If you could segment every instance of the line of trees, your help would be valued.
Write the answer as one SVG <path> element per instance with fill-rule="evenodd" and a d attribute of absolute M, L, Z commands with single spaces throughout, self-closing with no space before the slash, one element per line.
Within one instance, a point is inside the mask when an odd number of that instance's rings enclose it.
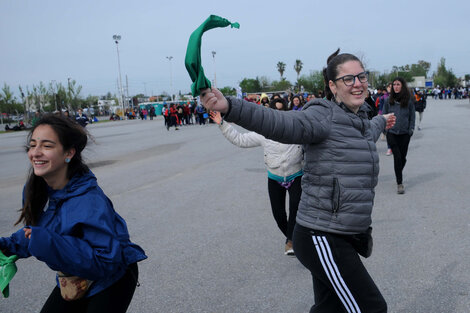
<path fill-rule="evenodd" d="M 75 80 L 69 80 L 67 86 L 52 81 L 47 85 L 42 81 L 38 84 L 31 87 L 18 86 L 18 90 L 20 95 L 20 99 L 15 97 L 10 87 L 5 82 L 0 94 L 0 113 L 14 114 L 18 115 L 22 113 L 27 113 L 36 110 L 40 110 L 44 112 L 52 112 L 56 110 L 61 110 L 66 109 L 75 111 L 79 108 L 91 107 L 96 108 L 99 98 L 109 100 L 114 99 L 118 103 L 116 96 L 108 92 L 106 96 L 101 97 L 89 95 L 85 98 L 81 96 L 82 86 L 78 84 Z"/>
<path fill-rule="evenodd" d="M 300 92 L 302 87 L 306 92 L 317 93 L 324 89 L 324 83 L 322 71 L 316 70 L 311 70 L 308 74 L 300 75 L 303 68 L 303 64 L 301 60 L 297 59 L 294 65 L 294 69 L 297 74 L 297 80 L 294 85 L 283 76 L 286 70 L 286 63 L 280 61 L 275 65 L 280 75 L 280 80 L 270 80 L 267 76 L 262 76 L 254 78 L 243 78 L 239 85 L 243 91 L 248 93 L 257 92 L 287 91 Z M 393 66 L 390 72 L 381 73 L 374 71 L 370 73 L 369 80 L 371 85 L 375 88 L 385 86 L 397 76 L 403 77 L 407 82 L 411 82 L 415 76 L 422 76 L 433 79 L 435 85 L 450 87 L 458 86 L 459 80 L 455 75 L 451 69 L 447 69 L 445 65 L 445 58 L 442 57 L 437 67 L 437 71 L 429 75 L 431 63 L 420 59 L 417 63 L 400 66 Z M 233 94 L 234 89 L 230 87 L 224 87 L 224 90 Z M 470 81 L 470 73 L 464 77 L 466 81 Z"/>

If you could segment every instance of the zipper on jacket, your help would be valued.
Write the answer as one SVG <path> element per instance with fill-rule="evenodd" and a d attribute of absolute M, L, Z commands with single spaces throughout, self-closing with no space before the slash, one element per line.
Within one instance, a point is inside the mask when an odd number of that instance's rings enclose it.
<path fill-rule="evenodd" d="M 340 188 L 338 178 L 333 178 L 333 214 L 337 215 L 338 209 L 339 211 L 340 197 Z"/>

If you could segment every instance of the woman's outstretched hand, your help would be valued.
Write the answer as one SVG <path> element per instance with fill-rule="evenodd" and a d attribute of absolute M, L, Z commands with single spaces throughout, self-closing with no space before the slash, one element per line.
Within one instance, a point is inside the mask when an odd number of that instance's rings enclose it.
<path fill-rule="evenodd" d="M 395 125 L 396 119 L 396 115 L 395 117 L 394 113 L 390 113 L 388 114 L 384 114 L 383 116 L 386 120 L 386 125 L 385 129 L 387 130 L 391 128 Z"/>
<path fill-rule="evenodd" d="M 216 111 L 210 111 L 210 117 L 216 124 L 220 125 L 222 121 L 221 113 Z"/>
<path fill-rule="evenodd" d="M 202 105 L 208 110 L 212 110 L 217 111 L 223 113 L 227 113 L 229 106 L 227 101 L 223 94 L 216 88 L 214 87 L 210 89 L 205 89 L 201 90 L 201 96 L 200 98 L 202 102 Z"/>

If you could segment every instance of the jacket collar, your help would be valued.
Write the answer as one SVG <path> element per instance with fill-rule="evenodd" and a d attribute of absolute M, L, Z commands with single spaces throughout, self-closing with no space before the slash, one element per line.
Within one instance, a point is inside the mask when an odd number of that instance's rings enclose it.
<path fill-rule="evenodd" d="M 93 174 L 90 169 L 87 173 L 83 174 L 78 174 L 74 175 L 63 189 L 58 190 L 54 190 L 48 186 L 49 199 L 58 201 L 61 200 L 66 200 L 72 197 L 80 195 L 84 193 L 90 189 L 97 186 L 96 178 L 94 174 Z"/>

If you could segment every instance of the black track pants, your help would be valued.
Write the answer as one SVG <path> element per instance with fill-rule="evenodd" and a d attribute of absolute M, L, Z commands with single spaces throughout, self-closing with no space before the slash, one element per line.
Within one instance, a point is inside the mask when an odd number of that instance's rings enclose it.
<path fill-rule="evenodd" d="M 310 313 L 337 313 L 342 312 L 355 313 L 359 312 L 366 313 L 387 313 L 387 305 L 382 295 L 367 271 L 354 248 L 341 236 L 323 232 L 314 231 L 296 224 L 293 236 L 294 251 L 297 258 L 312 273 L 315 304 L 311 308 Z"/>

